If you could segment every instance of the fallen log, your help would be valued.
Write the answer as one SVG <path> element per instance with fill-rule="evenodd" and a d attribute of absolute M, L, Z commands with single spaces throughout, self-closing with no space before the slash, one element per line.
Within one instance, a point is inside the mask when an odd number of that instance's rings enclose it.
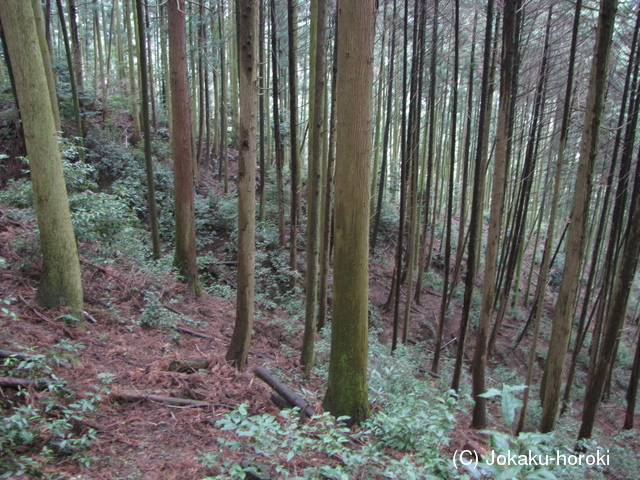
<path fill-rule="evenodd" d="M 313 407 L 308 404 L 305 400 L 291 389 L 285 385 L 275 376 L 264 367 L 261 366 L 254 369 L 256 376 L 265 382 L 290 404 L 299 407 L 304 414 L 309 417 L 313 416 L 316 413 Z"/>
<path fill-rule="evenodd" d="M 17 352 L 13 352 L 1 349 L 0 350 L 0 357 L 5 358 L 15 357 L 16 358 L 21 360 L 25 360 L 32 359 L 32 355 Z"/>
<path fill-rule="evenodd" d="M 189 399 L 145 394 L 124 392 L 114 394 L 115 397 L 123 400 L 132 402 L 144 400 L 178 406 L 207 407 L 210 405 L 205 402 Z"/>
<path fill-rule="evenodd" d="M 35 379 L 37 380 L 21 378 L 13 377 L 0 377 L 0 387 L 14 388 L 16 389 L 21 387 L 26 388 L 46 389 L 49 385 L 48 381 L 44 379 Z"/>

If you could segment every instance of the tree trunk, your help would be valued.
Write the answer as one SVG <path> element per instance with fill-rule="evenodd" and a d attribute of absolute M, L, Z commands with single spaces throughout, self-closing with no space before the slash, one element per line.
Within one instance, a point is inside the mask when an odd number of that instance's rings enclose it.
<path fill-rule="evenodd" d="M 192 136 L 186 51 L 185 0 L 168 2 L 169 36 L 169 55 L 171 75 L 171 88 L 173 123 L 171 138 L 173 157 L 175 213 L 175 242 L 174 265 L 193 293 L 198 297 L 203 295 L 198 279 L 196 259 L 195 216 L 193 187 L 194 171 L 194 161 L 192 147 Z"/>
<path fill-rule="evenodd" d="M 288 14 L 288 31 L 289 53 L 288 73 L 289 75 L 289 90 L 290 106 L 289 110 L 290 136 L 290 156 L 291 188 L 290 229 L 290 268 L 292 272 L 296 272 L 298 268 L 297 263 L 297 245 L 298 225 L 300 169 L 297 134 L 298 130 L 298 95 L 297 72 L 297 49 L 296 34 L 297 20 L 296 7 L 293 0 L 287 0 Z M 295 285 L 295 276 L 292 276 L 290 285 L 292 289 Z"/>
<path fill-rule="evenodd" d="M 37 29 L 38 29 L 38 36 L 42 57 L 44 64 L 45 73 L 47 80 L 47 84 L 51 101 L 53 115 L 56 131 L 60 133 L 61 129 L 58 100 L 54 75 L 52 68 L 50 49 L 46 38 L 44 12 L 43 11 L 39 0 L 32 0 Z"/>
<path fill-rule="evenodd" d="M 270 5 L 271 31 L 272 82 L 273 94 L 273 117 L 275 146 L 276 168 L 277 205 L 278 213 L 278 229 L 280 246 L 284 248 L 286 243 L 285 235 L 284 202 L 284 181 L 283 177 L 284 159 L 284 147 L 280 127 L 280 116 L 279 109 L 280 105 L 279 94 L 278 68 L 277 49 L 277 31 L 275 7 L 275 1 L 271 0 Z"/>
<path fill-rule="evenodd" d="M 304 375 L 308 376 L 315 363 L 315 355 L 314 348 L 317 322 L 319 256 L 319 236 L 321 229 L 320 220 L 320 194 L 322 178 L 322 162 L 321 157 L 322 147 L 321 134 L 324 122 L 323 94 L 326 74 L 325 55 L 326 17 L 326 0 L 313 0 L 311 4 L 311 61 L 310 90 L 309 125 L 310 129 L 309 144 L 309 158 L 307 192 L 307 213 L 305 301 L 306 301 L 305 326 L 302 349 L 301 362 L 304 367 Z"/>
<path fill-rule="evenodd" d="M 516 0 L 506 0 L 504 6 L 503 33 L 503 47 L 500 90 L 500 104 L 498 114 L 498 123 L 496 139 L 489 225 L 488 229 L 481 313 L 472 366 L 472 390 L 475 403 L 473 413 L 472 427 L 477 428 L 486 428 L 486 398 L 478 396 L 485 393 L 485 372 L 487 353 L 487 343 L 492 320 L 496 281 L 496 272 L 504 195 L 507 166 L 509 162 L 508 153 L 508 140 L 511 129 L 509 124 L 512 98 L 513 76 L 516 75 L 514 62 L 517 39 L 516 24 Z"/>
<path fill-rule="evenodd" d="M 479 229 L 482 213 L 482 202 L 485 176 L 484 166 L 488 148 L 488 131 L 487 126 L 490 122 L 490 85 L 492 77 L 491 66 L 494 5 L 493 0 L 488 0 L 487 7 L 487 15 L 484 44 L 482 84 L 481 89 L 481 102 L 478 127 L 478 139 L 474 164 L 475 175 L 472 190 L 472 204 L 469 231 L 469 242 L 462 315 L 458 337 L 458 346 L 451 387 L 455 391 L 459 390 L 467 329 L 470 315 L 476 270 L 477 250 L 481 245 L 481 235 L 479 235 Z"/>
<path fill-rule="evenodd" d="M 134 39 L 133 28 L 131 21 L 133 14 L 131 7 L 131 2 L 134 0 L 124 0 L 124 15 L 127 31 L 129 67 L 129 84 L 132 107 L 133 132 L 131 141 L 134 145 L 141 140 L 141 129 L 138 104 L 137 78 L 134 60 Z"/>
<path fill-rule="evenodd" d="M 68 35 L 64 18 L 64 12 L 61 0 L 57 0 L 57 5 L 61 31 L 62 31 L 69 73 L 71 92 L 74 109 L 74 113 L 76 125 L 77 144 L 80 147 L 78 151 L 79 157 L 82 162 L 84 161 L 84 153 L 82 137 L 83 137 L 83 129 L 81 115 L 77 81 L 76 75 L 73 64 L 73 59 Z"/>
<path fill-rule="evenodd" d="M 257 153 L 256 139 L 257 135 L 258 93 L 258 9 L 252 0 L 236 0 L 236 18 L 238 65 L 238 73 L 240 85 L 240 109 L 238 139 L 238 165 L 239 169 L 238 192 L 238 268 L 236 320 L 232 339 L 225 359 L 241 371 L 245 369 L 254 318 L 255 274 L 255 168 Z"/>
<path fill-rule="evenodd" d="M 638 385 L 640 378 L 640 328 L 638 328 L 638 333 L 636 343 L 636 347 L 633 366 L 631 372 L 628 388 L 626 394 L 627 407 L 626 409 L 623 429 L 632 429 L 634 425 L 634 420 L 635 406 L 637 397 Z"/>
<path fill-rule="evenodd" d="M 218 27 L 221 40 L 220 51 L 220 79 L 221 84 L 220 93 L 221 97 L 220 104 L 220 127 L 221 133 L 219 163 L 219 171 L 222 175 L 225 195 L 229 192 L 228 155 L 228 116 L 227 93 L 226 49 L 227 43 L 224 22 L 225 11 L 224 2 L 220 0 L 220 9 L 218 17 Z"/>
<path fill-rule="evenodd" d="M 146 64 L 146 57 L 145 26 L 142 19 L 143 9 L 142 0 L 136 0 L 138 27 L 139 36 L 138 41 L 140 48 L 140 62 L 139 67 L 141 83 L 140 85 L 142 106 L 142 116 L 144 136 L 145 143 L 144 147 L 145 155 L 145 163 L 147 186 L 147 197 L 154 259 L 159 259 L 161 255 L 159 232 L 156 201 L 151 142 L 149 111 L 148 84 Z"/>
<path fill-rule="evenodd" d="M 597 152 L 601 116 L 606 88 L 607 71 L 617 4 L 617 0 L 602 0 L 596 36 L 596 43 L 590 75 L 589 90 L 585 119 L 580 147 L 578 170 L 575 183 L 573 204 L 567 237 L 566 254 L 562 280 L 553 316 L 549 352 L 546 361 L 542 384 L 543 411 L 539 429 L 544 433 L 551 431 L 555 427 L 563 377 L 564 365 L 570 336 L 574 310 L 574 305 L 579 283 L 579 275 L 585 235 L 589 201 L 591 193 L 593 168 Z"/>
<path fill-rule="evenodd" d="M 584 403 L 581 428 L 579 432 L 578 439 L 590 438 L 608 375 L 615 359 L 616 348 L 621 330 L 624 325 L 626 319 L 628 300 L 636 271 L 640 249 L 640 195 L 636 195 L 631 210 L 622 251 L 621 262 L 616 278 L 611 299 L 611 307 L 608 311 L 605 319 L 602 346 L 595 372 L 586 396 Z M 636 172 L 636 181 L 640 180 L 640 173 Z"/>
<path fill-rule="evenodd" d="M 65 182 L 57 139 L 57 134 L 37 30 L 32 2 L 17 2 L 2 0 L 0 4 L 0 19 L 2 23 L 13 70 L 30 167 L 34 193 L 34 199 L 43 259 L 43 272 L 37 295 L 38 302 L 48 308 L 65 305 L 81 325 L 83 321 L 83 295 L 79 260 L 69 208 Z"/>
<path fill-rule="evenodd" d="M 396 22 L 397 2 L 394 0 L 392 18 L 392 28 L 389 58 L 389 72 L 388 77 L 386 115 L 382 145 L 382 157 L 377 195 L 377 201 L 374 214 L 374 224 L 371 236 L 371 250 L 375 250 L 379 228 L 383 197 L 385 188 L 389 142 L 392 116 L 395 55 L 396 35 Z"/>
<path fill-rule="evenodd" d="M 452 225 L 453 209 L 454 175 L 456 152 L 457 117 L 458 99 L 459 54 L 459 0 L 455 0 L 454 5 L 454 61 L 453 84 L 453 95 L 451 104 L 452 114 L 450 125 L 449 179 L 447 205 L 445 243 L 444 276 L 438 330 L 436 340 L 434 357 L 432 365 L 432 371 L 437 374 L 448 301 L 448 293 L 450 274 Z"/>
<path fill-rule="evenodd" d="M 373 55 L 375 16 L 375 4 L 373 0 L 354 2 L 340 0 L 338 7 L 338 49 L 336 90 L 336 118 L 337 126 L 335 208 L 335 251 L 333 317 L 328 385 L 323 407 L 335 416 L 349 416 L 352 423 L 358 423 L 367 418 L 369 412 L 367 383 L 368 293 L 369 178 L 372 149 L 372 129 Z"/>

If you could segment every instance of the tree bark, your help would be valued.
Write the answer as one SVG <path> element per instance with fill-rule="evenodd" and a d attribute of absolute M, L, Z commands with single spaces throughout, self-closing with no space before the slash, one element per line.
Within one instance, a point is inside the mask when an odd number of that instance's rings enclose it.
<path fill-rule="evenodd" d="M 258 9 L 252 0 L 236 0 L 236 18 L 238 65 L 238 73 L 240 85 L 240 110 L 238 136 L 238 166 L 239 170 L 238 189 L 238 280 L 236 318 L 232 339 L 225 359 L 241 371 L 245 369 L 254 318 L 255 273 L 255 168 L 257 153 L 256 139 L 257 135 L 258 79 Z"/>
<path fill-rule="evenodd" d="M 372 150 L 372 128 L 373 54 L 375 15 L 375 4 L 373 0 L 354 2 L 340 0 L 338 6 L 338 47 L 336 93 L 336 115 L 337 129 L 335 203 L 335 251 L 333 315 L 328 385 L 323 407 L 336 416 L 349 416 L 352 423 L 359 423 L 367 417 L 369 412 L 367 380 L 368 310 L 368 281 L 369 187 L 370 161 Z"/>
<path fill-rule="evenodd" d="M 175 242 L 174 265 L 193 293 L 199 298 L 202 294 L 197 275 L 196 252 L 194 192 L 194 162 L 192 146 L 192 133 L 186 51 L 185 0 L 168 1 L 169 37 L 169 55 L 171 75 L 171 93 L 173 122 L 173 129 L 171 133 L 171 142 L 173 157 L 175 216 Z"/>
<path fill-rule="evenodd" d="M 581 260 L 585 239 L 587 214 L 592 185 L 592 176 L 597 150 L 601 117 L 606 87 L 607 72 L 617 5 L 617 0 L 602 0 L 596 35 L 596 45 L 591 68 L 587 106 L 580 148 L 578 169 L 575 183 L 573 204 L 567 237 L 566 254 L 562 280 L 553 316 L 549 352 L 545 364 L 542 385 L 543 411 L 539 429 L 544 433 L 554 429 L 558 411 L 565 361 L 573 318 L 575 298 L 578 289 Z"/>
<path fill-rule="evenodd" d="M 69 208 L 66 188 L 51 101 L 37 31 L 32 2 L 13 2 L 9 0 L 1 0 L 0 5 L 0 19 L 2 23 L 16 83 L 16 92 L 18 97 L 33 185 L 35 206 L 43 258 L 43 272 L 37 295 L 38 302 L 45 307 L 67 306 L 79 323 L 83 325 L 83 296 L 79 258 Z"/>
<path fill-rule="evenodd" d="M 138 27 L 139 36 L 138 41 L 140 48 L 140 84 L 142 107 L 142 119 L 145 143 L 144 147 L 145 157 L 145 163 L 147 186 L 147 196 L 153 253 L 153 258 L 159 259 L 161 255 L 159 231 L 155 190 L 155 185 L 151 144 L 151 135 L 149 113 L 149 103 L 148 92 L 149 88 L 147 76 L 146 61 L 145 26 L 143 20 L 143 6 L 141 0 L 136 0 Z"/>
<path fill-rule="evenodd" d="M 512 98 L 513 77 L 515 74 L 515 53 L 517 40 L 516 23 L 516 0 L 506 0 L 504 6 L 503 35 L 503 47 L 500 88 L 500 104 L 498 114 L 498 123 L 496 139 L 489 225 L 488 229 L 481 313 L 472 366 L 472 390 L 475 403 L 473 413 L 472 427 L 477 428 L 486 428 L 486 398 L 478 396 L 485 393 L 485 373 L 487 354 L 487 346 L 493 314 L 498 250 L 504 201 L 506 172 L 509 161 L 508 154 L 508 140 L 511 129 L 509 124 Z"/>
<path fill-rule="evenodd" d="M 310 56 L 311 66 L 310 84 L 309 121 L 310 134 L 309 139 L 309 158 L 307 192 L 307 212 L 305 302 L 305 330 L 304 328 L 301 362 L 304 367 L 304 374 L 308 377 L 315 363 L 315 337 L 317 329 L 319 256 L 319 244 L 321 227 L 320 206 L 322 178 L 322 145 L 321 134 L 324 122 L 323 96 L 326 73 L 325 51 L 326 21 L 326 0 L 312 0 L 311 5 L 312 22 L 311 27 L 311 52 Z"/>

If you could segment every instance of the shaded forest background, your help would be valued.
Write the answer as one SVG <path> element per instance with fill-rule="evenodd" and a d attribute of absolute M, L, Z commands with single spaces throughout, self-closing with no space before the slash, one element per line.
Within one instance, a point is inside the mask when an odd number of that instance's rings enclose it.
<path fill-rule="evenodd" d="M 11 43 L 4 38 L 0 84 L 1 216 L 2 378 L 1 473 L 7 477 L 94 478 L 491 478 L 637 478 L 640 460 L 634 425 L 640 367 L 640 286 L 636 280 L 640 235 L 640 151 L 637 139 L 640 104 L 640 4 L 636 1 L 569 2 L 380 0 L 370 34 L 373 41 L 370 122 L 362 122 L 372 146 L 366 153 L 368 180 L 335 178 L 346 155 L 335 143 L 361 126 L 340 123 L 337 92 L 349 92 L 348 75 L 339 80 L 338 4 L 322 0 L 295 3 L 291 0 L 169 2 L 51 0 L 32 3 L 50 81 L 58 140 L 84 293 L 82 306 L 43 304 L 41 280 L 47 272 L 39 237 L 45 226 L 36 217 L 37 190 L 17 98 Z M 346 191 L 368 197 L 368 238 L 369 264 L 359 266 L 370 280 L 362 314 L 340 347 L 330 336 L 334 317 L 334 254 L 340 249 L 334 216 L 334 197 Z M 611 464 L 596 467 L 530 466 L 452 465 L 456 452 L 529 452 L 609 452 Z M 257 366 L 267 366 L 303 397 L 301 406 L 351 417 L 339 425 L 328 413 L 301 420 L 270 402 L 270 390 L 252 375 Z M 364 381 L 366 406 L 339 407 L 341 398 L 355 397 L 343 379 L 326 399 L 333 355 L 341 349 L 365 370 L 347 375 Z M 253 11 L 256 37 L 240 35 L 235 9 Z M 176 40 L 175 19 L 185 28 L 182 54 Z M 369 344 L 355 350 L 357 337 Z"/>

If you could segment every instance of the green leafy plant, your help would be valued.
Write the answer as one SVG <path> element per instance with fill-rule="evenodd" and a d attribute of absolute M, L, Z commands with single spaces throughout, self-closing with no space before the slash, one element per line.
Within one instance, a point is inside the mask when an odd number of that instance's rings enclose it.
<path fill-rule="evenodd" d="M 74 353 L 83 346 L 65 341 L 53 347 L 54 355 L 32 355 L 24 360 L 13 358 L 5 359 L 4 366 L 10 374 L 17 374 L 31 378 L 46 378 L 47 390 L 39 395 L 36 402 L 33 398 L 25 405 L 19 404 L 20 398 L 29 396 L 26 391 L 20 389 L 15 399 L 6 400 L 3 415 L 0 421 L 0 478 L 12 478 L 24 475 L 32 477 L 40 477 L 44 475 L 44 469 L 61 457 L 69 457 L 88 468 L 93 460 L 86 451 L 96 439 L 97 432 L 92 428 L 79 431 L 77 425 L 82 424 L 96 409 L 104 394 L 108 392 L 113 375 L 108 373 L 98 375 L 99 385 L 93 385 L 90 391 L 80 394 L 71 391 L 64 380 L 60 379 L 53 373 L 52 364 L 60 364 L 75 361 Z"/>

